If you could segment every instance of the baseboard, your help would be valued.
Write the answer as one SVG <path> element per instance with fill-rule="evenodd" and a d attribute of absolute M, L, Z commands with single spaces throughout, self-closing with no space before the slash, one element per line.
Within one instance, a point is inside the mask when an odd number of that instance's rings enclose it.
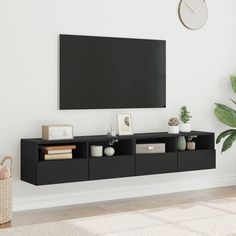
<path fill-rule="evenodd" d="M 110 189 L 101 189 L 98 191 L 80 192 L 82 191 L 73 191 L 64 193 L 50 194 L 45 194 L 41 196 L 28 196 L 20 197 L 13 199 L 13 211 L 21 211 L 35 209 L 54 207 L 70 205 L 87 203 L 104 201 L 113 200 L 124 199 L 136 197 L 150 196 L 154 195 L 170 193 L 197 190 L 211 188 L 227 186 L 236 185 L 236 175 L 231 175 L 229 176 L 211 177 L 192 179 L 188 179 L 180 181 L 173 181 L 166 183 L 162 183 L 148 184 L 133 187 L 129 186 Z"/>

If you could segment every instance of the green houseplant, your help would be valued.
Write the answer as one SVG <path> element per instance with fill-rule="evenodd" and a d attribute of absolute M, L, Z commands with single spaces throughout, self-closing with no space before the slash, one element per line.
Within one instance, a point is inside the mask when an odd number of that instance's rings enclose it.
<path fill-rule="evenodd" d="M 236 139 L 236 110 L 233 109 L 227 106 L 222 104 L 216 103 L 215 114 L 218 119 L 224 124 L 232 128 L 221 133 L 217 138 L 216 142 L 217 144 L 220 143 L 225 137 L 225 140 L 224 140 L 221 152 L 223 152 L 229 149 L 232 145 Z M 231 76 L 231 82 L 233 90 L 236 94 L 236 76 Z M 232 99 L 229 99 L 235 104 L 236 106 L 236 100 Z"/>
<path fill-rule="evenodd" d="M 180 131 L 183 132 L 190 132 L 191 130 L 191 124 L 189 122 L 192 117 L 186 106 L 182 106 L 180 109 L 180 112 L 179 117 L 181 122 L 180 125 Z"/>

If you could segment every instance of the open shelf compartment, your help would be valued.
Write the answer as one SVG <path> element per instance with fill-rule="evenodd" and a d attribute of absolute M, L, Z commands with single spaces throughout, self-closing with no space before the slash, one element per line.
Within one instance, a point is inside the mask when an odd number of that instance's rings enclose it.
<path fill-rule="evenodd" d="M 38 153 L 39 161 L 58 161 L 57 159 L 53 160 L 44 160 L 45 150 L 44 152 L 44 147 L 49 147 L 66 146 L 74 146 L 77 148 L 73 149 L 72 150 L 72 159 L 86 159 L 88 157 L 87 152 L 87 143 L 85 142 L 80 142 L 76 143 L 63 143 L 49 144 L 51 145 L 45 144 L 39 145 L 39 151 Z M 60 161 L 63 160 L 63 161 L 68 160 L 72 160 L 70 159 L 59 159 Z"/>
<path fill-rule="evenodd" d="M 136 144 L 152 144 L 161 143 L 165 143 L 165 150 L 166 148 L 165 153 L 171 152 L 169 153 L 175 152 L 177 151 L 176 142 L 176 137 L 162 137 L 160 138 L 146 138 L 138 139 L 136 140 Z"/>
<path fill-rule="evenodd" d="M 103 157 L 105 157 L 104 153 L 104 149 L 107 147 L 111 146 L 114 148 L 115 152 L 114 156 L 112 157 L 126 156 L 130 156 L 134 155 L 133 142 L 133 140 L 132 139 L 128 139 L 126 140 L 117 140 L 117 142 L 114 142 L 113 145 L 110 145 L 110 141 L 109 140 L 97 141 L 89 142 L 89 158 L 103 158 L 101 157 L 92 157 L 90 151 L 90 146 L 92 145 L 96 145 L 103 146 Z"/>
<path fill-rule="evenodd" d="M 187 141 L 188 141 L 188 137 L 193 137 L 192 141 L 193 140 L 195 142 L 196 146 L 196 150 L 213 150 L 215 147 L 215 139 L 214 134 L 201 135 L 197 135 L 189 133 L 180 133 L 180 136 L 185 136 L 186 140 Z"/>

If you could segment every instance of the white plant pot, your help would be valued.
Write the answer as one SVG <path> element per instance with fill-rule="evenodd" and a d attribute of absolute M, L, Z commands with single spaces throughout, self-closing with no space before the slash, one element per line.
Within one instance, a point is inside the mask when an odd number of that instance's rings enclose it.
<path fill-rule="evenodd" d="M 168 126 L 168 133 L 173 134 L 178 134 L 179 132 L 179 126 Z"/>
<path fill-rule="evenodd" d="M 181 123 L 180 126 L 180 132 L 191 132 L 191 124 L 189 123 Z"/>

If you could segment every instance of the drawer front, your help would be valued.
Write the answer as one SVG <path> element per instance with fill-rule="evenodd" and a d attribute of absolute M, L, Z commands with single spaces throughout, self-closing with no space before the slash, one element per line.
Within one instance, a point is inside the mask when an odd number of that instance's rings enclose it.
<path fill-rule="evenodd" d="M 212 169 L 216 167 L 216 161 L 215 150 L 196 150 L 194 151 L 188 151 L 178 152 L 178 170 L 181 171 L 201 170 L 202 169 Z"/>
<path fill-rule="evenodd" d="M 142 154 L 136 155 L 136 175 L 143 175 L 156 174 L 165 173 L 176 172 L 177 170 L 177 153 L 162 153 L 158 154 Z"/>
<path fill-rule="evenodd" d="M 100 179 L 115 178 L 133 176 L 135 175 L 135 160 L 134 156 L 124 156 L 120 157 L 112 157 L 90 158 L 89 163 L 89 179 L 92 180 Z"/>
<path fill-rule="evenodd" d="M 73 159 L 71 160 L 57 160 L 43 161 L 39 162 L 38 167 L 38 185 L 49 184 L 61 183 L 70 182 L 74 182 L 79 181 L 88 180 L 88 159 Z"/>

